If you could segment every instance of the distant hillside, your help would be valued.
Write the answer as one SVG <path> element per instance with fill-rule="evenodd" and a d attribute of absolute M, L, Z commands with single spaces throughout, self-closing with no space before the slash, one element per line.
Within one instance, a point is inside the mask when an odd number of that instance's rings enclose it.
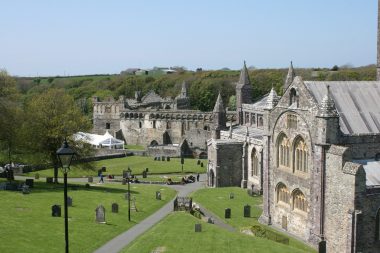
<path fill-rule="evenodd" d="M 208 71 L 194 72 L 186 71 L 165 75 L 154 76 L 134 75 L 99 75 L 64 77 L 46 77 L 30 78 L 16 77 L 18 86 L 25 99 L 26 99 L 51 87 L 62 88 L 74 97 L 85 113 L 90 114 L 92 109 L 90 98 L 95 95 L 102 99 L 108 96 L 112 96 L 116 98 L 121 95 L 132 98 L 134 95 L 135 90 L 141 90 L 144 94 L 152 90 L 164 97 L 174 97 L 179 94 L 182 82 L 186 81 L 188 85 L 191 100 L 193 108 L 205 111 L 212 110 L 218 91 L 222 92 L 223 98 L 226 105 L 230 99 L 235 93 L 235 82 L 238 80 L 240 71 L 224 70 Z M 354 68 L 334 68 L 336 72 L 329 69 L 295 69 L 296 74 L 302 76 L 304 80 L 325 80 L 329 81 L 338 80 L 375 80 L 376 76 L 376 68 L 373 64 L 369 66 Z M 255 69 L 249 71 L 251 81 L 253 84 L 253 98 L 259 98 L 268 92 L 273 85 L 280 96 L 281 95 L 283 83 L 287 73 L 288 69 Z"/>

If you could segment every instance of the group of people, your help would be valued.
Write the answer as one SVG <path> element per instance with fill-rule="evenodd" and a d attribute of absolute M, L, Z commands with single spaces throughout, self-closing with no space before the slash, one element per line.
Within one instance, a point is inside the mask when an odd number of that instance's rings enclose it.
<path fill-rule="evenodd" d="M 99 172 L 99 176 L 100 180 L 99 178 L 99 183 L 104 183 L 104 177 L 103 172 Z M 109 174 L 107 177 L 109 179 L 114 179 L 114 175 Z"/>
<path fill-rule="evenodd" d="M 196 179 L 197 182 L 199 182 L 200 174 L 199 176 L 199 172 L 195 178 L 193 175 L 191 175 L 187 177 L 182 177 L 181 183 L 183 184 L 188 183 L 194 183 Z"/>

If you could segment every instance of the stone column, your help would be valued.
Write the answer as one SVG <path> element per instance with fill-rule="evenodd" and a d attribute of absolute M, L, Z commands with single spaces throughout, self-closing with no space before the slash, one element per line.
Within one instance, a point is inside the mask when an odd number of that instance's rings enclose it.
<path fill-rule="evenodd" d="M 243 145 L 242 165 L 242 175 L 241 188 L 247 188 L 247 184 L 248 170 L 248 162 L 247 164 L 248 156 L 248 144 L 246 141 Z"/>
<path fill-rule="evenodd" d="M 378 19 L 377 36 L 377 81 L 380 81 L 380 0 L 378 0 Z"/>
<path fill-rule="evenodd" d="M 263 151 L 263 212 L 259 219 L 260 222 L 266 224 L 271 224 L 270 203 L 270 172 L 270 165 L 271 167 L 269 160 L 270 144 L 271 146 L 270 140 L 270 136 L 264 136 Z"/>

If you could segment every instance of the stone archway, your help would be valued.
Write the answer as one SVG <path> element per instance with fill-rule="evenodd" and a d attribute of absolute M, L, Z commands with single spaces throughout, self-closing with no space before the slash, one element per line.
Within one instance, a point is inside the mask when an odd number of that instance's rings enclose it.
<path fill-rule="evenodd" d="M 213 170 L 211 169 L 209 173 L 209 186 L 211 187 L 215 187 L 215 174 Z"/>
<path fill-rule="evenodd" d="M 157 141 L 156 140 L 152 140 L 150 144 L 150 146 L 155 147 L 153 146 L 158 146 L 159 145 Z"/>
<path fill-rule="evenodd" d="M 165 145 L 172 144 L 171 138 L 168 132 L 166 130 L 163 134 L 163 144 Z"/>

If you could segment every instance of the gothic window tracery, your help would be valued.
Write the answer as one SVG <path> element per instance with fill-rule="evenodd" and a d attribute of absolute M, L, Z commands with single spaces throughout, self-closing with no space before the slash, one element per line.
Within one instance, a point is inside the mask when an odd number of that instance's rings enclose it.
<path fill-rule="evenodd" d="M 281 134 L 279 137 L 278 142 L 278 166 L 281 167 L 285 167 L 290 168 L 290 142 L 288 138 L 285 134 Z"/>
<path fill-rule="evenodd" d="M 302 138 L 300 137 L 299 136 L 296 140 L 294 147 L 294 156 L 293 154 L 294 160 L 294 169 L 295 171 L 308 172 L 308 159 L 309 157 L 308 152 L 308 148 L 306 144 Z"/>
<path fill-rule="evenodd" d="M 251 176 L 258 176 L 259 172 L 259 163 L 257 153 L 255 149 L 252 150 L 251 159 Z"/>
<path fill-rule="evenodd" d="M 304 194 L 298 189 L 293 192 L 293 199 L 292 197 L 293 203 L 293 210 L 300 210 L 304 212 L 307 212 L 307 202 Z"/>
<path fill-rule="evenodd" d="M 277 187 L 277 204 L 278 202 L 282 202 L 288 204 L 289 204 L 289 199 L 290 193 L 288 189 L 283 183 L 279 183 Z"/>

